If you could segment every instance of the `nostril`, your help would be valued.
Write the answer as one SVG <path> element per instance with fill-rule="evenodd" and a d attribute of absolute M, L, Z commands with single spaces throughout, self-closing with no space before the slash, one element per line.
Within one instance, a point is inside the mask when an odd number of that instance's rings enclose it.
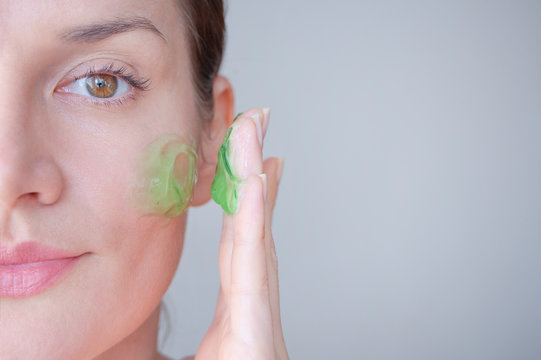
<path fill-rule="evenodd" d="M 34 201 L 32 200 L 38 199 L 39 195 L 39 193 L 37 192 L 31 192 L 29 193 L 25 194 L 21 197 L 27 198 L 25 199 Z"/>
<path fill-rule="evenodd" d="M 37 204 L 49 205 L 55 203 L 61 194 L 63 186 L 63 178 L 60 169 L 55 162 L 48 158 L 41 158 L 33 159 L 29 158 L 30 159 L 20 162 L 9 164 L 7 171 L 0 170 L 0 203 L 4 204 L 8 207 L 13 207 L 18 200 L 25 200 Z"/>

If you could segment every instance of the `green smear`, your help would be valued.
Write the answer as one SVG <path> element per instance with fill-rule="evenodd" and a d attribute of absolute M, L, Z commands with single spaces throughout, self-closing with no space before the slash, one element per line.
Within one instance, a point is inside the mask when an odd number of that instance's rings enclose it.
<path fill-rule="evenodd" d="M 182 214 L 187 208 L 191 200 L 194 181 L 196 176 L 196 163 L 197 155 L 193 148 L 186 144 L 182 139 L 175 135 L 166 135 L 151 143 L 144 152 L 141 161 L 142 167 L 138 176 L 137 196 L 139 205 L 146 214 L 153 215 L 163 215 L 171 218 Z M 175 163 L 178 159 L 182 160 L 182 168 L 175 168 Z"/>
<path fill-rule="evenodd" d="M 211 187 L 211 195 L 215 202 L 220 205 L 227 214 L 231 215 L 237 212 L 238 208 L 238 188 L 241 182 L 241 180 L 234 175 L 232 171 L 229 157 L 230 151 L 230 144 L 229 140 L 234 126 L 231 126 L 226 133 L 224 140 L 219 150 L 218 157 L 218 161 L 216 170 L 216 174 Z M 242 113 L 235 118 L 236 120 Z"/>

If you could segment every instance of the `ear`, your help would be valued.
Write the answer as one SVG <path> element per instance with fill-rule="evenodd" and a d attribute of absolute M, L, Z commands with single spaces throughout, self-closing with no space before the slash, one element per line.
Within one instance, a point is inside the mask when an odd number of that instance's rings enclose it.
<path fill-rule="evenodd" d="M 204 204 L 209 201 L 211 197 L 210 190 L 215 174 L 218 157 L 218 152 L 225 136 L 227 130 L 232 123 L 234 118 L 234 95 L 232 87 L 228 79 L 222 76 L 216 76 L 213 85 L 213 93 L 214 107 L 213 116 L 211 122 L 203 125 L 200 146 L 200 153 L 198 159 L 198 169 L 197 182 L 194 187 L 191 206 L 199 206 Z"/>

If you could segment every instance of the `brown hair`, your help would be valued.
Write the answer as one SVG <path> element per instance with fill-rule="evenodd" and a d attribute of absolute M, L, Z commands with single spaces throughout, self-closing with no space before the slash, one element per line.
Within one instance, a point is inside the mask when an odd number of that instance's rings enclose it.
<path fill-rule="evenodd" d="M 225 30 L 224 5 L 222 0 L 176 0 L 186 25 L 187 39 L 188 39 L 192 72 L 192 80 L 196 89 L 197 104 L 199 109 L 200 115 L 204 120 L 211 120 L 213 113 L 213 81 L 219 70 L 221 64 L 225 42 Z"/>

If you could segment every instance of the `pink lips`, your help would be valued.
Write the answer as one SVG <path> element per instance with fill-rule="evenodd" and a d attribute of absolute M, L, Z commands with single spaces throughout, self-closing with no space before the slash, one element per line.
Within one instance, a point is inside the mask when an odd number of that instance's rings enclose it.
<path fill-rule="evenodd" d="M 0 245 L 0 296 L 5 297 L 24 297 L 34 295 L 43 291 L 54 284 L 61 276 L 74 266 L 82 255 L 75 254 L 36 242 L 26 242 L 13 246 L 7 246 L 5 243 Z"/>

